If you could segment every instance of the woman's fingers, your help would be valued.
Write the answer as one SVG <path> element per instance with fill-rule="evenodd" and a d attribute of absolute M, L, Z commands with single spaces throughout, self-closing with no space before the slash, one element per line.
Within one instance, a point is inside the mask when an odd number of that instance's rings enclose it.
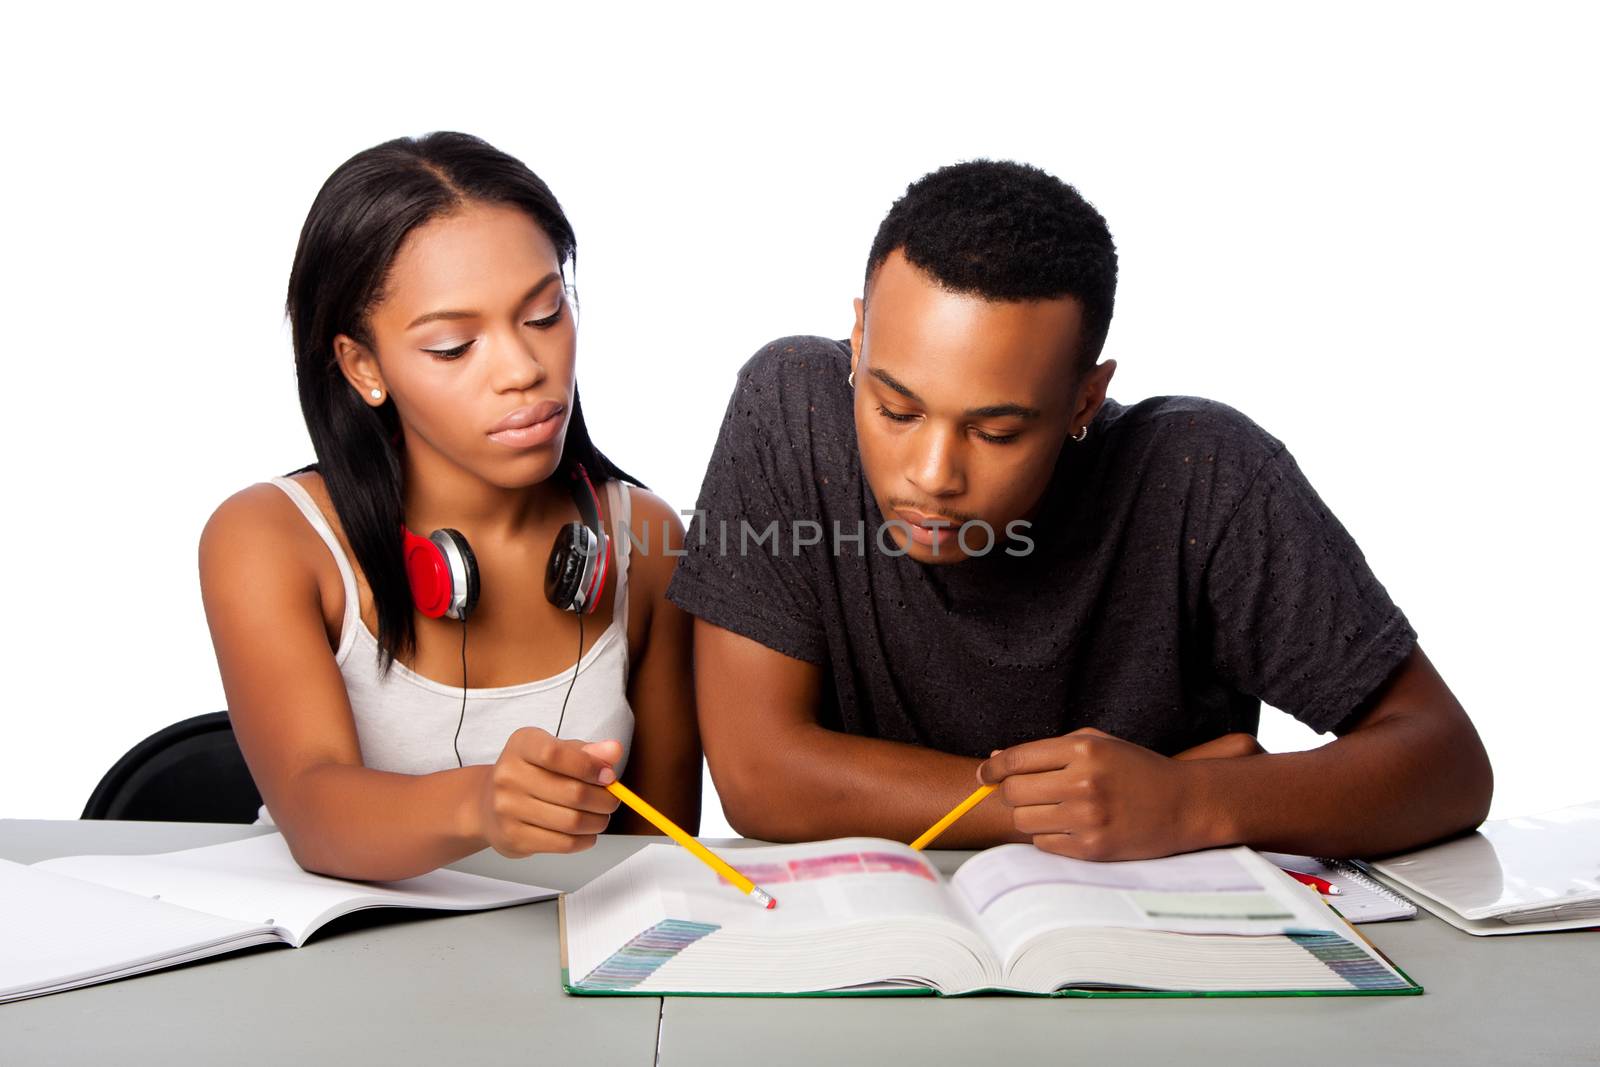
<path fill-rule="evenodd" d="M 609 813 L 589 811 L 561 805 L 531 795 L 509 792 L 496 799 L 496 813 L 501 819 L 567 835 L 591 835 L 601 833 L 609 823 Z"/>

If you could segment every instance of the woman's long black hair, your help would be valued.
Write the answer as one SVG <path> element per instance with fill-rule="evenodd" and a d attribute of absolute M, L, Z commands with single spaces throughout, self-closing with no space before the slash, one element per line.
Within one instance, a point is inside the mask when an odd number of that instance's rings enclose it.
<path fill-rule="evenodd" d="M 367 321 L 402 242 L 414 229 L 471 201 L 516 206 L 527 212 L 553 242 L 563 269 L 576 258 L 576 235 L 547 184 L 519 161 L 475 137 L 456 132 L 435 132 L 419 138 L 398 138 L 359 153 L 338 167 L 322 186 L 303 225 L 289 281 L 287 298 L 302 410 L 316 454 L 319 470 L 353 553 L 374 595 L 383 670 L 415 649 L 413 604 L 402 553 L 403 479 L 399 421 L 392 402 L 372 408 L 343 376 L 334 354 L 334 338 L 342 333 L 372 348 Z M 596 449 L 588 434 L 576 387 L 558 477 L 569 478 L 576 464 L 582 464 L 596 484 L 611 479 L 633 480 Z"/>

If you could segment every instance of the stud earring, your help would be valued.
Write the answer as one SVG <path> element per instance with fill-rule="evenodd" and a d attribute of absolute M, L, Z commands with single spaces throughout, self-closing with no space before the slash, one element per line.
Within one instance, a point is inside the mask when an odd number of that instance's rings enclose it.
<path fill-rule="evenodd" d="M 370 391 L 370 395 L 373 400 L 381 400 L 383 397 L 383 391 L 378 388 L 374 388 Z"/>

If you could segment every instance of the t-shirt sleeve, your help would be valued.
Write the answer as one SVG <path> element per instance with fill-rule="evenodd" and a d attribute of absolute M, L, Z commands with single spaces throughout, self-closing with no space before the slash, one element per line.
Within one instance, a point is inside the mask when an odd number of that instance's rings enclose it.
<path fill-rule="evenodd" d="M 1262 466 L 1220 536 L 1205 575 L 1205 595 L 1212 618 L 1214 663 L 1220 675 L 1237 688 L 1293 715 L 1321 734 L 1344 727 L 1409 654 L 1417 641 L 1415 631 L 1372 572 L 1356 543 L 1319 497 L 1288 452 L 1280 447 Z"/>
<path fill-rule="evenodd" d="M 785 414 L 797 401 L 799 412 L 808 410 L 805 399 L 786 396 L 784 375 L 773 356 L 759 354 L 742 369 L 719 433 L 684 544 L 686 555 L 678 561 L 667 595 L 674 604 L 707 622 L 749 638 L 792 658 L 822 665 L 827 653 L 810 556 L 794 554 L 792 532 L 796 520 L 817 519 L 814 489 L 810 493 L 809 443 L 803 439 L 805 423 L 791 425 Z"/>

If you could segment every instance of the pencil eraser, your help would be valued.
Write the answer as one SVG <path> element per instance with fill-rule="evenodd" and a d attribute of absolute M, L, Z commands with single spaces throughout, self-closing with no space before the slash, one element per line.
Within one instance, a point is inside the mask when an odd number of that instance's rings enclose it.
<path fill-rule="evenodd" d="M 766 909 L 769 910 L 775 909 L 777 905 L 777 899 L 768 897 L 769 898 L 766 904 Z"/>

